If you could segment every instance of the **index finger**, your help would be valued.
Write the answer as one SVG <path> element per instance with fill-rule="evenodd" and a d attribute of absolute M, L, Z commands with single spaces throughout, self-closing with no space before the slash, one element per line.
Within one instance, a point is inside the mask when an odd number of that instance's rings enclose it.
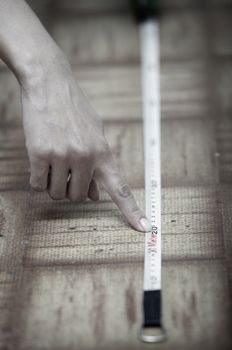
<path fill-rule="evenodd" d="M 147 232 L 151 230 L 151 226 L 148 221 L 143 211 L 139 207 L 136 202 L 134 197 L 129 187 L 126 183 L 121 175 L 114 159 L 111 154 L 104 163 L 102 163 L 95 173 L 97 175 L 97 179 L 101 182 L 104 188 L 108 193 L 114 202 L 118 207 L 127 220 L 130 225 L 138 231 Z"/>

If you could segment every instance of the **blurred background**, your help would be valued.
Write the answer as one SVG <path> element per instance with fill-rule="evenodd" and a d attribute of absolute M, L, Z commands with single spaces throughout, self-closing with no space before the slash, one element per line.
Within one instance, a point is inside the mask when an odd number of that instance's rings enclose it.
<path fill-rule="evenodd" d="M 232 0 L 161 0 L 160 30 L 161 64 L 162 210 L 163 242 L 163 317 L 169 341 L 155 347 L 170 350 L 203 349 L 231 349 L 232 240 Z M 34 193 L 28 188 L 29 166 L 21 122 L 20 90 L 16 79 L 4 64 L 0 61 L 0 349 L 86 350 L 93 349 L 146 349 L 151 347 L 138 342 L 137 336 L 142 320 L 143 251 L 144 237 L 130 228 L 104 192 L 99 203 L 74 204 L 66 201 L 52 202 L 45 193 Z M 144 206 L 143 139 L 141 85 L 138 28 L 131 12 L 129 1 L 123 0 L 28 0 L 46 28 L 68 57 L 77 80 L 104 121 L 106 135 L 120 166 L 139 203 Z"/>

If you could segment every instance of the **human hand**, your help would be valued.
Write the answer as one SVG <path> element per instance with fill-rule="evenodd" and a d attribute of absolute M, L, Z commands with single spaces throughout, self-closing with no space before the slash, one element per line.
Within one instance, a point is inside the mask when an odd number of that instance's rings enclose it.
<path fill-rule="evenodd" d="M 48 191 L 51 198 L 58 200 L 66 197 L 73 201 L 83 201 L 88 197 L 93 200 L 99 200 L 99 193 L 97 183 L 100 182 L 124 215 L 131 226 L 139 231 L 149 231 L 151 228 L 144 214 L 137 205 L 128 185 L 124 182 L 105 137 L 102 122 L 75 80 L 69 64 L 63 56 L 59 54 L 52 64 L 43 66 L 36 64 L 33 70 L 33 75 L 23 81 L 22 88 L 23 123 L 31 170 L 30 183 L 32 188 L 37 191 Z"/>

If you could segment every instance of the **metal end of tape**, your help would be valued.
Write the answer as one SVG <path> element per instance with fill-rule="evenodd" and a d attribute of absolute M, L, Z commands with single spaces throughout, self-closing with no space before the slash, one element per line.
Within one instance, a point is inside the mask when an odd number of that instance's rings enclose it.
<path fill-rule="evenodd" d="M 165 329 L 162 327 L 146 327 L 142 326 L 140 331 L 139 336 L 140 341 L 147 343 L 158 343 L 163 342 L 167 340 L 167 335 Z"/>

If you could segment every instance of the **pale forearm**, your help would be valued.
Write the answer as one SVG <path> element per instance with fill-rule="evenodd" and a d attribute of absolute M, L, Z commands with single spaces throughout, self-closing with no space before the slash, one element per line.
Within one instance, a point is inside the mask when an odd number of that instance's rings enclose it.
<path fill-rule="evenodd" d="M 37 17 L 24 0 L 0 0 L 0 56 L 14 72 L 20 83 L 22 83 L 26 80 L 37 78 L 41 75 L 43 71 L 54 65 L 54 60 L 60 60 L 63 54 L 56 44 L 44 28 Z"/>

